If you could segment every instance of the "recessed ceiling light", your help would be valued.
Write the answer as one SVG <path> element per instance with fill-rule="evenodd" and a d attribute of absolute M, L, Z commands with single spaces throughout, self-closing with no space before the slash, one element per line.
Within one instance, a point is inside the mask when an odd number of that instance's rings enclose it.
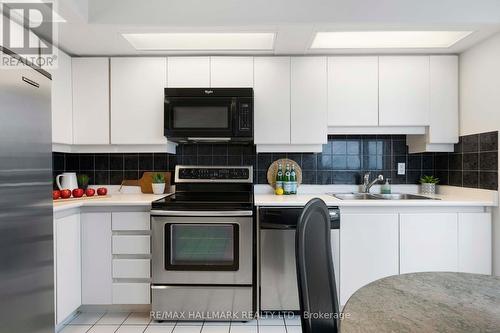
<path fill-rule="evenodd" d="M 317 32 L 310 49 L 349 49 L 372 48 L 448 48 L 467 36 L 473 31 L 351 31 L 347 32 Z"/>
<path fill-rule="evenodd" d="M 140 50 L 170 50 L 174 51 L 179 50 L 273 50 L 275 33 L 263 32 L 261 33 L 128 33 L 122 34 L 126 40 L 130 42 L 135 49 Z"/>

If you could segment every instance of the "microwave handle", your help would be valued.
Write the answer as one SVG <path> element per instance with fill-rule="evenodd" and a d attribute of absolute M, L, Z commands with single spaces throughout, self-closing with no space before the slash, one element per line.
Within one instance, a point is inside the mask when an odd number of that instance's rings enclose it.
<path fill-rule="evenodd" d="M 231 124 L 229 124 L 230 128 L 234 128 L 234 126 L 233 124 L 237 124 L 239 123 L 239 115 L 238 113 L 236 99 L 232 97 L 231 102 L 230 111 L 231 115 L 230 119 L 231 119 L 232 124 Z"/>

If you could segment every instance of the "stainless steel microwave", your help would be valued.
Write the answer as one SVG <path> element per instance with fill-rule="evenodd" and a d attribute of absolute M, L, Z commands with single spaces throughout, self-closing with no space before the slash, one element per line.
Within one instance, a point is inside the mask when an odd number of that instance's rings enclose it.
<path fill-rule="evenodd" d="M 165 88 L 164 116 L 165 136 L 170 140 L 176 142 L 246 142 L 253 141 L 253 88 Z"/>

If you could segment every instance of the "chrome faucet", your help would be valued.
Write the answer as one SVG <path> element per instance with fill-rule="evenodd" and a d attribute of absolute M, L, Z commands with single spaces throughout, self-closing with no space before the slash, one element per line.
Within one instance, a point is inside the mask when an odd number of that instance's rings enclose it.
<path fill-rule="evenodd" d="M 385 180 L 384 179 L 383 175 L 378 175 L 371 183 L 370 180 L 370 172 L 368 172 L 364 174 L 362 188 L 362 192 L 365 193 L 369 193 L 372 186 L 378 182 L 381 181 Z"/>

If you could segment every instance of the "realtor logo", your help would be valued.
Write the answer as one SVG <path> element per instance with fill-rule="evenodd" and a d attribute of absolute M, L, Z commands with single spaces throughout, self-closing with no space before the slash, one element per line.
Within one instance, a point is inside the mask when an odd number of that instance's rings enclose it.
<path fill-rule="evenodd" d="M 53 49 L 52 45 L 53 35 L 53 2 L 39 2 L 35 3 L 19 2 L 3 2 L 1 5 L 4 16 L 2 33 L 3 41 L 2 45 L 12 51 L 21 55 L 47 55 L 52 54 Z M 38 43 L 38 39 L 30 35 L 30 31 L 34 34 L 43 38 L 48 43 Z M 22 26 L 29 29 L 21 29 Z"/>

